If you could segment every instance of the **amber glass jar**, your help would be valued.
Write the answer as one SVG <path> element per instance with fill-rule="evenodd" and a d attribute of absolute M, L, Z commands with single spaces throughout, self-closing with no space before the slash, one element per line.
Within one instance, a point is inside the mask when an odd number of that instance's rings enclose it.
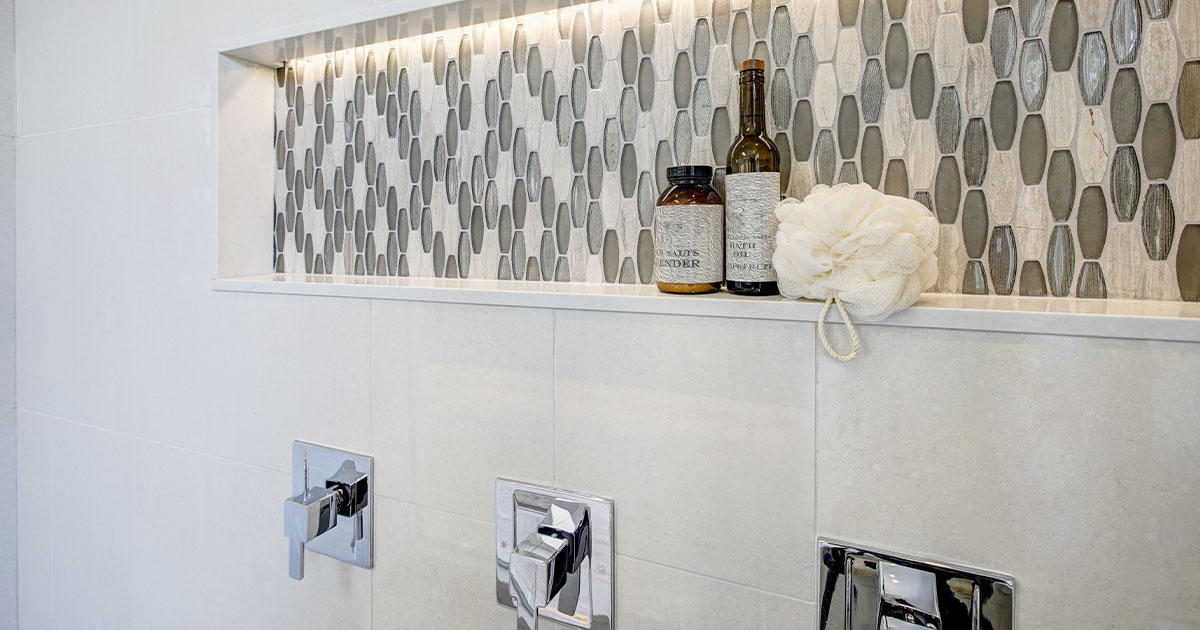
<path fill-rule="evenodd" d="M 671 166 L 667 170 L 669 186 L 657 200 L 653 226 L 655 251 L 654 278 L 659 290 L 668 293 L 698 294 L 719 291 L 724 278 L 724 206 L 722 198 L 711 185 L 713 170 L 708 165 Z"/>

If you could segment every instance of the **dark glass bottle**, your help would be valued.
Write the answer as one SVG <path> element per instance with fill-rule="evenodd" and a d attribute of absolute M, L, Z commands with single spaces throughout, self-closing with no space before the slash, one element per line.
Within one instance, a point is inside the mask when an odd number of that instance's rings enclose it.
<path fill-rule="evenodd" d="M 739 77 L 740 99 L 740 134 L 729 149 L 725 185 L 726 215 L 726 285 L 731 294 L 761 296 L 778 294 L 777 277 L 771 261 L 777 227 L 774 209 L 780 198 L 779 154 L 775 145 L 765 134 L 765 63 L 759 59 L 747 59 L 741 63 Z"/>
<path fill-rule="evenodd" d="M 697 294 L 719 291 L 724 276 L 723 244 L 724 232 L 723 219 L 724 211 L 723 200 L 711 185 L 713 171 L 710 166 L 686 165 L 667 168 L 667 177 L 670 185 L 657 200 L 654 218 L 655 267 L 654 278 L 660 292 Z"/>

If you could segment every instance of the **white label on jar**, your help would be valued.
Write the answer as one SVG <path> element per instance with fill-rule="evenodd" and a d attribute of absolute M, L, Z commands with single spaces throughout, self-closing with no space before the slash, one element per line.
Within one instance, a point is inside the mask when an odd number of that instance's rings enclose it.
<path fill-rule="evenodd" d="M 723 223 L 724 207 L 720 205 L 660 205 L 655 208 L 653 226 L 655 251 L 654 282 L 689 284 L 719 282 L 723 281 Z"/>
<path fill-rule="evenodd" d="M 726 221 L 726 279 L 731 281 L 772 282 L 778 279 L 772 263 L 772 258 L 778 221 L 774 211 L 780 200 L 780 174 L 776 172 L 729 173 L 725 179 L 727 216 Z"/>

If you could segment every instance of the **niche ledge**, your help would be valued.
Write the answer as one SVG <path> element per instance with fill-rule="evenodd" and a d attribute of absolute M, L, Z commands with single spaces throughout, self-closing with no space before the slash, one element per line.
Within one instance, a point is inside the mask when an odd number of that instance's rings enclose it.
<path fill-rule="evenodd" d="M 365 276 L 286 274 L 262 274 L 212 280 L 215 291 L 480 305 L 813 322 L 817 320 L 822 304 L 814 301 L 740 297 L 722 293 L 695 296 L 662 294 L 654 286 L 532 282 L 501 280 L 406 278 Z M 914 306 L 873 325 L 1091 337 L 1200 342 L 1200 304 L 1127 300 L 1093 300 L 1000 296 L 980 296 L 925 293 Z M 831 322 L 841 321 L 835 309 L 829 316 Z"/>

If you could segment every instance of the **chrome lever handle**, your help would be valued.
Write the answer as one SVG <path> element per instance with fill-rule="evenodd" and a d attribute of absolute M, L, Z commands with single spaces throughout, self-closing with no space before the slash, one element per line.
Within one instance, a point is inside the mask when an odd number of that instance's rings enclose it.
<path fill-rule="evenodd" d="M 289 576 L 297 580 L 303 579 L 304 553 L 305 545 L 336 526 L 340 493 L 322 488 L 313 488 L 285 500 L 285 515 L 284 532 L 289 540 Z"/>
<path fill-rule="evenodd" d="M 537 630 L 538 608 L 545 607 L 563 588 L 569 575 L 578 571 L 582 563 L 590 554 L 590 529 L 587 508 L 582 504 L 557 500 L 552 502 L 537 531 L 532 533 L 517 545 L 510 557 L 510 593 L 515 601 L 518 612 L 518 630 Z"/>

